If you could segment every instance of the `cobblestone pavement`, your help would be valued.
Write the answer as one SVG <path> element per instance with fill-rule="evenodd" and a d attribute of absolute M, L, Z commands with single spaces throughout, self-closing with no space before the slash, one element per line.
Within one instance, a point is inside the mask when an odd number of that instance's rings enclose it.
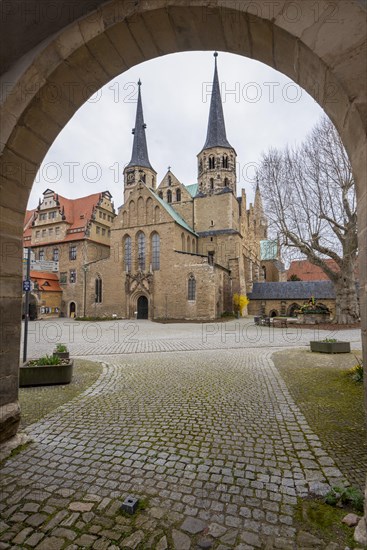
<path fill-rule="evenodd" d="M 198 324 L 186 323 L 164 324 L 142 321 L 127 320 L 121 321 L 86 322 L 69 319 L 61 319 L 34 321 L 29 323 L 28 354 L 30 358 L 39 356 L 46 353 L 51 353 L 56 343 L 62 342 L 67 344 L 73 356 L 115 355 L 158 352 L 239 349 L 263 347 L 269 349 L 276 348 L 309 346 L 309 340 L 319 340 L 325 338 L 349 339 L 353 349 L 361 349 L 361 330 L 329 331 L 314 329 L 259 327 L 254 325 L 252 318 L 245 318 L 237 321 Z"/>
<path fill-rule="evenodd" d="M 271 353 L 266 344 L 240 349 L 221 349 L 212 343 L 212 350 L 170 352 L 168 340 L 175 342 L 178 327 L 149 325 L 146 329 L 160 335 L 167 348 L 167 353 L 131 353 L 124 356 L 98 356 L 104 365 L 100 379 L 81 395 L 41 421 L 26 429 L 34 441 L 18 454 L 10 458 L 2 468 L 1 493 L 0 548 L 32 548 L 47 550 L 66 548 L 186 550 L 198 548 L 233 549 L 242 550 L 258 548 L 277 549 L 325 548 L 321 541 L 296 531 L 292 522 L 297 495 L 326 491 L 328 484 L 342 483 L 342 475 L 326 452 L 292 399 L 281 377 L 270 359 Z M 137 495 L 145 506 L 135 516 L 127 517 L 118 510 L 127 494 Z M 194 346 L 202 341 L 200 325 L 183 326 L 181 341 Z M 145 343 L 142 336 L 138 345 L 153 346 L 153 337 Z M 99 354 L 106 348 L 107 343 L 100 346 Z"/>

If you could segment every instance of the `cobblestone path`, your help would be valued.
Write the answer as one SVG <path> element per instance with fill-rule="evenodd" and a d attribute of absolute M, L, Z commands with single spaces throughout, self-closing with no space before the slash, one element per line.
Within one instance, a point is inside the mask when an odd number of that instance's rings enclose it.
<path fill-rule="evenodd" d="M 84 393 L 43 420 L 27 429 L 33 441 L 28 447 L 8 460 L 2 468 L 1 493 L 0 548 L 35 548 L 41 550 L 90 548 L 180 550 L 206 548 L 243 550 L 257 548 L 298 549 L 308 544 L 297 544 L 293 518 L 296 495 L 305 495 L 310 491 L 323 492 L 327 484 L 340 483 L 342 475 L 310 429 L 291 397 L 282 379 L 272 363 L 268 349 L 237 350 L 139 354 L 122 357 L 102 357 L 104 369 L 100 379 Z M 118 510 L 127 494 L 138 495 L 146 508 L 127 518 Z"/>

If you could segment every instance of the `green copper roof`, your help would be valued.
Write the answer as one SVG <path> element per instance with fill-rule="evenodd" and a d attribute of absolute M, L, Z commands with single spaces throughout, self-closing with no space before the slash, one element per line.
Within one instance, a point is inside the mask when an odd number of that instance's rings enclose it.
<path fill-rule="evenodd" d="M 278 244 L 276 240 L 264 240 L 260 241 L 260 254 L 261 260 L 265 261 L 266 260 L 276 260 L 278 257 Z"/>
<path fill-rule="evenodd" d="M 196 183 L 197 184 L 193 184 L 185 186 L 186 189 L 193 198 L 197 193 L 198 188 L 198 184 Z"/>
<path fill-rule="evenodd" d="M 148 189 L 165 209 L 170 215 L 174 220 L 174 221 L 180 225 L 185 229 L 190 232 L 194 235 L 197 236 L 195 232 L 193 230 L 180 216 L 172 207 L 157 195 L 154 191 L 149 188 Z"/>

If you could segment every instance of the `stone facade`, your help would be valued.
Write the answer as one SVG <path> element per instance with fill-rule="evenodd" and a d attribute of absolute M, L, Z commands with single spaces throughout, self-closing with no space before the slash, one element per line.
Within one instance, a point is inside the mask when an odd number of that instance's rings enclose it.
<path fill-rule="evenodd" d="M 108 191 L 73 200 L 61 196 L 48 188 L 44 193 L 37 208 L 27 212 L 24 233 L 24 246 L 31 249 L 37 262 L 56 261 L 59 265 L 59 283 L 62 290 L 61 314 L 66 316 L 83 315 L 85 311 L 85 280 L 90 264 L 109 256 L 111 227 L 116 214 L 110 195 Z"/>
<path fill-rule="evenodd" d="M 247 209 L 245 191 L 238 199 L 236 195 L 236 152 L 227 141 L 218 79 L 216 64 L 206 143 L 198 156 L 198 183 L 186 187 L 169 169 L 156 190 L 155 173 L 149 160 L 142 105 L 140 80 L 132 156 L 124 172 L 124 202 L 111 226 L 110 257 L 92 264 L 86 275 L 86 311 L 88 316 L 118 316 L 124 318 L 179 319 L 214 319 L 233 309 L 232 298 L 234 293 L 246 294 L 251 288 L 252 281 L 261 280 L 260 258 L 260 240 L 267 237 L 267 224 L 262 207 L 260 191 L 256 190 L 255 203 Z M 95 290 L 100 280 L 102 287 L 102 296 L 97 296 Z"/>

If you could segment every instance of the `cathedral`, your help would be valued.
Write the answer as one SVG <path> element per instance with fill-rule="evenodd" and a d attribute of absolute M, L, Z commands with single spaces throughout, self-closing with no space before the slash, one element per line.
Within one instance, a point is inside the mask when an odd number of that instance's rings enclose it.
<path fill-rule="evenodd" d="M 253 282 L 264 280 L 260 252 L 260 242 L 267 239 L 267 223 L 264 215 L 259 188 L 256 189 L 254 204 L 247 207 L 245 190 L 241 189 L 241 196 L 237 197 L 236 151 L 227 138 L 217 68 L 217 53 L 215 53 L 214 75 L 206 140 L 197 157 L 197 183 L 185 186 L 169 169 L 158 186 L 157 175 L 149 159 L 140 80 L 131 159 L 124 169 L 124 201 L 111 225 L 109 257 L 84 265 L 85 281 L 83 312 L 89 316 L 116 316 L 124 318 L 211 320 L 233 310 L 233 295 L 251 292 Z"/>
<path fill-rule="evenodd" d="M 277 249 L 275 241 L 267 241 L 267 224 L 263 211 L 259 188 L 256 189 L 254 204 L 247 207 L 245 190 L 237 197 L 236 151 L 227 138 L 217 70 L 217 54 L 215 54 L 215 67 L 206 140 L 197 157 L 197 183 L 183 185 L 170 169 L 158 186 L 156 173 L 149 159 L 141 93 L 141 82 L 138 83 L 138 98 L 131 159 L 124 169 L 124 202 L 116 214 L 110 192 L 104 191 L 76 199 L 69 199 L 47 188 L 37 208 L 27 211 L 24 230 L 24 246 L 32 252 L 34 269 L 41 270 L 30 274 L 34 284 L 33 298 L 40 316 L 61 315 L 73 317 L 107 317 L 161 319 L 213 320 L 233 311 L 233 294 L 250 294 L 255 282 L 277 280 Z M 54 273 L 48 273 L 50 264 Z"/>

